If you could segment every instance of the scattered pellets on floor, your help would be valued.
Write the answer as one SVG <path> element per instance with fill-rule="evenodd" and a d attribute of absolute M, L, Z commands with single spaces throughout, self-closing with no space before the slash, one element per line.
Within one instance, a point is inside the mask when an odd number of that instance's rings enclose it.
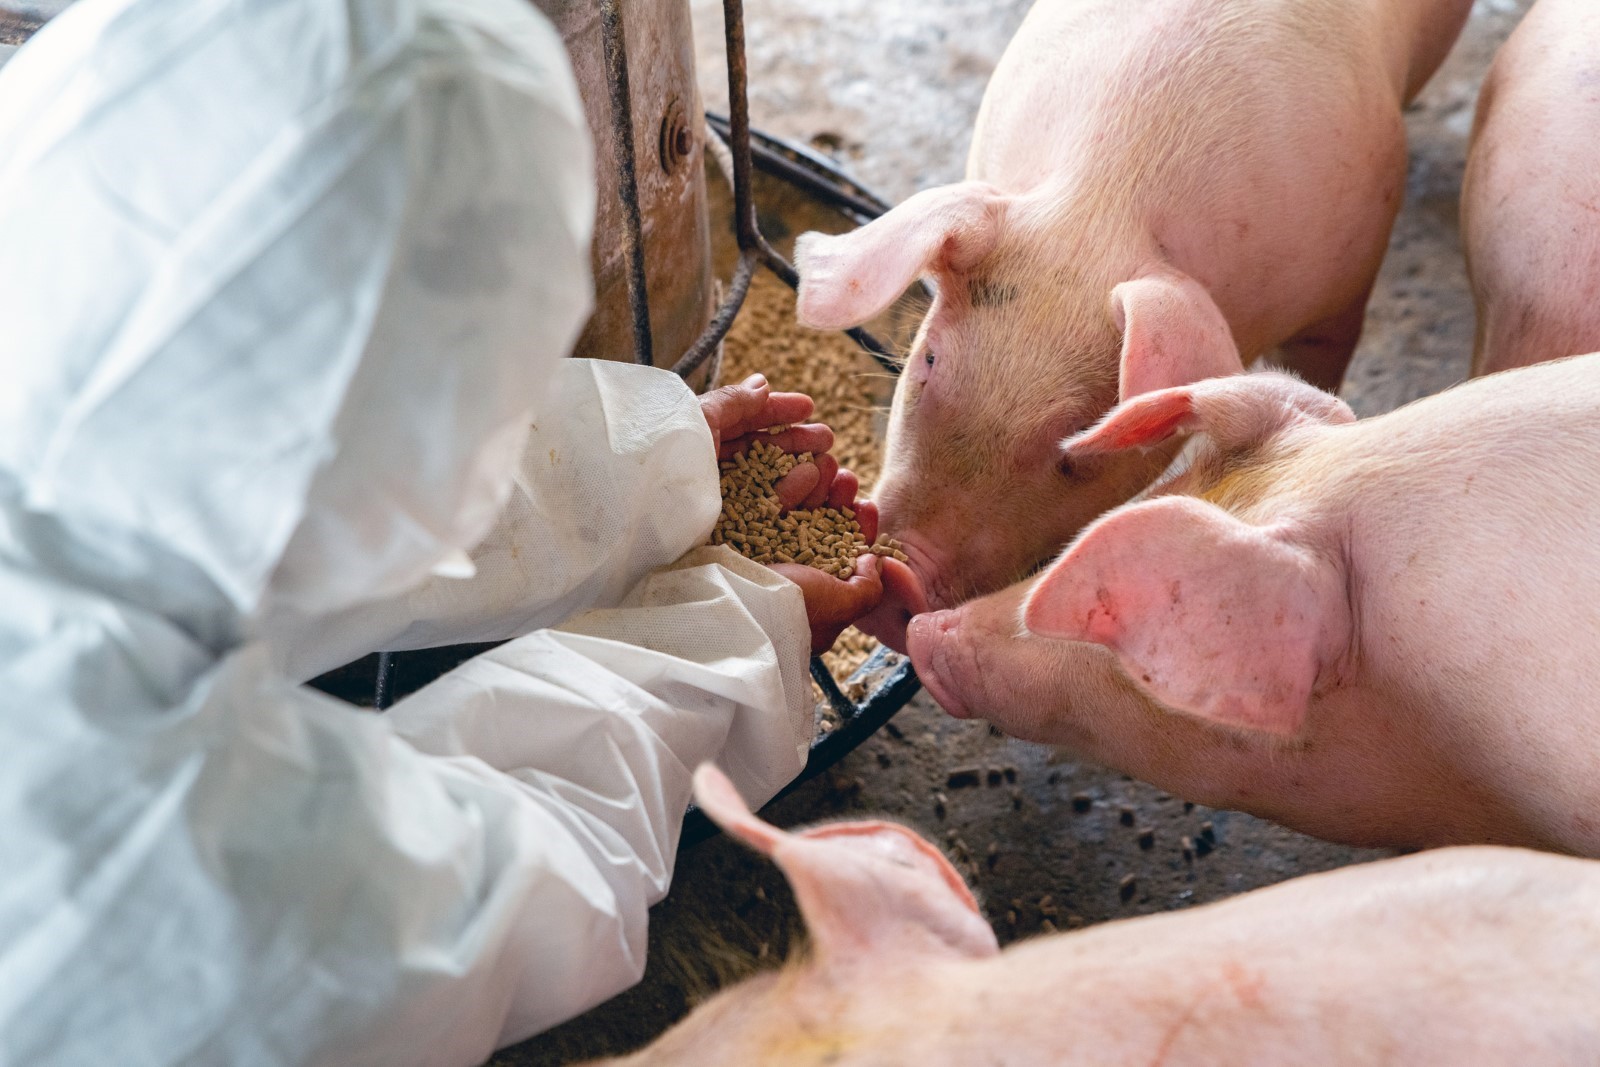
<path fill-rule="evenodd" d="M 952 769 L 947 776 L 947 787 L 953 789 L 977 787 L 981 782 L 981 777 L 978 768 L 969 768 Z"/>

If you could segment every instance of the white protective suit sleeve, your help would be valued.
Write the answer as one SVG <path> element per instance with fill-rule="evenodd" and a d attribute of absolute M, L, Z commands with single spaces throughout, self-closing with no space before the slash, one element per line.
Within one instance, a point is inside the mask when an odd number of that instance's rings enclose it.
<path fill-rule="evenodd" d="M 491 532 L 471 553 L 471 577 L 434 576 L 408 594 L 321 617 L 279 611 L 267 623 L 283 668 L 292 678 L 309 678 L 373 651 L 505 640 L 563 621 L 582 609 L 613 606 L 649 572 L 674 561 L 707 538 L 720 506 L 717 469 L 710 436 L 697 399 L 678 376 L 668 371 L 617 362 L 570 359 L 559 363 L 540 408 L 547 413 L 530 428 L 510 498 Z"/>
<path fill-rule="evenodd" d="M 56 611 L 27 620 L 42 629 L 73 623 L 69 641 L 0 631 L 8 691 L 24 700 L 51 699 L 36 683 L 64 666 L 127 699 L 132 690 L 152 699 L 141 715 L 108 721 L 92 701 L 46 705 L 50 713 L 24 731 L 14 716 L 0 734 L 14 763 L 0 788 L 7 810 L 49 813 L 12 819 L 0 861 L 24 873 L 0 903 L 0 1063 L 45 1065 L 99 1062 L 113 1049 L 120 1065 L 195 1063 L 463 1067 L 597 1003 L 637 980 L 644 964 L 646 908 L 666 891 L 692 766 L 725 750 L 769 753 L 768 766 L 732 765 L 747 787 L 773 789 L 796 771 L 810 727 L 772 709 L 810 707 L 803 649 L 774 649 L 767 632 L 791 627 L 798 589 L 722 548 L 704 550 L 641 583 L 618 607 L 579 616 L 564 630 L 533 633 L 474 660 L 381 715 L 361 714 L 279 677 L 259 645 L 229 655 L 185 698 L 182 677 L 205 656 L 160 619 L 113 617 L 117 641 L 90 640 L 101 606 L 55 590 Z M 38 591 L 0 570 L 0 592 L 38 603 Z"/>

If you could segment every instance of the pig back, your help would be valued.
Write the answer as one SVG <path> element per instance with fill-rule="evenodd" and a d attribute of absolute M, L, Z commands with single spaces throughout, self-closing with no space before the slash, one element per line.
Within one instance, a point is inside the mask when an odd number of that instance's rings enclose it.
<path fill-rule="evenodd" d="M 1323 544 L 1344 556 L 1357 638 L 1353 670 L 1362 692 L 1383 695 L 1381 713 L 1431 715 L 1430 741 L 1471 779 L 1499 793 L 1522 796 L 1522 820 L 1545 840 L 1600 851 L 1600 818 L 1581 814 L 1600 805 L 1594 723 L 1600 690 L 1592 665 L 1600 656 L 1600 502 L 1592 472 L 1600 468 L 1600 355 L 1590 355 L 1483 378 L 1377 418 L 1319 432 L 1248 518 L 1310 516 Z"/>
<path fill-rule="evenodd" d="M 1391 73 L 1395 48 L 1368 5 L 1331 2 L 1203 4 L 1190 0 L 1081 0 L 1036 4 L 1001 60 L 985 95 L 968 163 L 968 176 L 1014 193 L 1030 192 L 1089 202 L 1095 217 L 1133 219 L 1175 266 L 1207 286 L 1222 308 L 1247 359 L 1359 298 L 1382 256 L 1403 189 L 1405 158 L 1399 95 Z M 1107 232 L 1125 233 L 1130 228 L 1108 221 Z"/>

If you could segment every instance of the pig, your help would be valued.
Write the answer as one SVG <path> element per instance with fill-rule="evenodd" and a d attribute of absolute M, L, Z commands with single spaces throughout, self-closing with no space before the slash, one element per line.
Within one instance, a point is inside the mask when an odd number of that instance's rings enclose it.
<path fill-rule="evenodd" d="M 1311 876 L 1204 907 L 1026 940 L 1001 952 L 962 880 L 932 845 L 900 826 L 850 822 L 789 834 L 754 818 L 721 774 L 702 768 L 695 782 L 700 803 L 726 830 L 779 863 L 795 891 L 814 946 L 806 959 L 718 993 L 648 1048 L 611 1064 L 635 1067 L 819 1067 L 936 1067 L 1141 1064 L 1182 1065 L 1593 1065 L 1600 1048 L 1600 862 L 1485 846 L 1444 850 Z"/>
<path fill-rule="evenodd" d="M 1008 585 L 1055 552 L 1088 520 L 1128 498 L 1160 472 L 1160 463 L 1134 452 L 1064 463 L 1055 442 L 1093 422 L 1139 382 L 1118 381 L 1124 352 L 1188 351 L 1205 376 L 1270 351 L 1320 384 L 1336 386 L 1360 332 L 1365 305 L 1403 194 L 1407 153 L 1401 112 L 1446 55 L 1470 9 L 1471 0 L 1042 0 L 1032 8 L 994 73 L 980 109 L 963 183 L 925 190 L 858 230 L 839 236 L 801 235 L 796 246 L 799 321 L 817 329 L 854 326 L 883 311 L 920 276 L 937 291 L 895 390 L 882 475 L 871 495 L 881 507 L 883 530 L 903 543 L 911 567 L 886 567 L 888 597 L 863 628 L 900 649 L 908 617 Z"/>
<path fill-rule="evenodd" d="M 921 615 L 910 626 L 910 652 L 920 678 L 943 707 L 958 717 L 981 716 L 1012 735 L 1060 745 L 1200 803 L 1252 812 L 1322 838 L 1361 845 L 1517 844 L 1600 856 L 1600 505 L 1594 475 L 1600 464 L 1600 353 L 1490 375 L 1360 423 L 1340 400 L 1282 373 L 1258 372 L 1164 388 L 1133 398 L 1063 447 L 1070 461 L 1156 445 L 1178 435 L 1195 435 L 1190 465 L 1089 525 L 1042 576 L 958 608 Z"/>
<path fill-rule="evenodd" d="M 1600 349 L 1600 157 L 1595 134 L 1600 127 L 1600 7 L 1591 0 L 1539 0 L 1498 53 L 1485 80 L 1477 108 L 1461 196 L 1462 230 L 1478 317 L 1473 374 L 1484 374 L 1558 357 Z"/>

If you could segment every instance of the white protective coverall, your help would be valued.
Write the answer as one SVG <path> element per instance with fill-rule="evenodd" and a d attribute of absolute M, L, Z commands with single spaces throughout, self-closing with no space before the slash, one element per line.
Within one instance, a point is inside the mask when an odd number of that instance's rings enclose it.
<path fill-rule="evenodd" d="M 768 797 L 797 772 L 811 734 L 807 625 L 798 588 L 722 549 L 699 549 L 719 506 L 715 455 L 696 399 L 669 372 L 562 359 L 587 312 L 592 152 L 560 39 L 524 0 L 83 0 L 0 70 L 0 1006 L 0 1064 L 470 1065 L 623 989 L 642 972 L 647 907 L 666 891 L 693 766 L 717 758 L 748 796 Z M 297 683 L 363 651 L 519 635 L 380 715 L 349 707 Z"/>

